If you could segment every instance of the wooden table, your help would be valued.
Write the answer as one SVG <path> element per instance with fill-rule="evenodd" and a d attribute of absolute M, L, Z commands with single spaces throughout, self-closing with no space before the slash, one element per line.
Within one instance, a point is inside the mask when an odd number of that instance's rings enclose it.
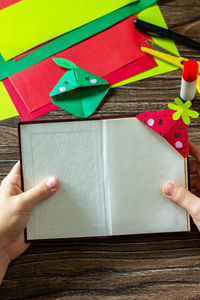
<path fill-rule="evenodd" d="M 163 299 L 200 299 L 200 234 L 196 233 L 179 233 L 143 235 L 123 237 L 115 237 L 107 239 L 94 239 L 56 243 L 40 243 L 32 245 L 26 253 L 11 263 L 0 290 L 0 299 L 33 299 L 37 300 L 48 299 L 85 299 Z M 136 113 L 148 110 L 166 109 L 167 103 L 179 95 L 181 71 L 176 71 L 115 89 L 111 91 L 97 111 L 96 116 Z M 200 0 L 159 0 L 159 5 L 169 27 L 179 33 L 185 34 L 200 41 Z M 0 180 L 4 177 L 19 158 L 17 130 L 17 124 L 20 120 L 18 117 L 0 122 Z M 200 146 L 200 119 L 192 122 L 189 131 L 190 140 Z M 181 56 L 200 60 L 200 52 L 178 45 Z M 42 119 L 73 118 L 60 109 L 41 118 Z M 193 107 L 200 112 L 200 97 L 198 96 Z"/>

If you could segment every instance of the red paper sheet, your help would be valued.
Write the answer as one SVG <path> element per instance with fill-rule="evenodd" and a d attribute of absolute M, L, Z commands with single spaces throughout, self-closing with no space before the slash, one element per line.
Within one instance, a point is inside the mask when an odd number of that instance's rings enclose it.
<path fill-rule="evenodd" d="M 51 102 L 50 96 L 49 99 L 49 103 L 38 109 L 32 112 L 30 112 L 24 102 L 19 95 L 16 90 L 13 86 L 9 79 L 4 79 L 3 82 L 9 94 L 12 99 L 15 106 L 23 122 L 24 121 L 29 121 L 35 118 L 39 117 L 56 109 L 58 108 Z M 142 72 L 149 68 L 149 65 L 153 64 L 152 63 L 152 57 L 150 56 L 145 55 L 145 56 L 140 58 L 134 62 L 131 63 L 117 71 L 107 75 L 103 78 L 110 82 L 110 84 L 113 84 L 120 81 L 127 78 L 123 77 L 127 74 L 130 76 L 133 76 L 137 74 L 136 72 Z"/>
<path fill-rule="evenodd" d="M 21 98 L 13 86 L 8 77 L 7 79 L 3 80 L 3 83 L 16 108 L 20 116 L 22 121 L 29 121 L 39 117 L 52 111 L 57 109 L 59 107 L 55 106 L 51 101 L 49 104 L 45 105 L 37 110 L 36 110 L 33 112 L 29 112 L 26 106 Z"/>
<path fill-rule="evenodd" d="M 141 57 L 127 65 L 111 73 L 104 76 L 103 78 L 108 81 L 110 85 L 113 85 L 126 79 L 148 70 L 153 67 L 156 67 L 157 65 L 153 57 L 149 55 L 145 55 Z"/>
<path fill-rule="evenodd" d="M 148 55 L 143 53 L 140 49 L 141 45 L 145 45 L 145 40 L 150 37 L 139 32 L 133 27 L 133 22 L 137 15 L 135 15 L 128 18 L 108 29 L 78 44 L 55 55 L 52 57 L 60 57 L 70 60 L 82 68 L 100 77 L 104 77 L 109 74 L 120 69 L 120 80 L 129 77 L 139 73 L 141 69 L 145 70 L 150 68 L 156 66 L 155 62 L 152 58 L 148 58 L 148 68 L 145 69 L 144 62 L 142 67 L 141 66 L 134 69 L 130 66 L 128 71 L 124 74 L 123 66 L 127 66 L 128 64 Z M 10 77 L 11 82 L 26 105 L 27 109 L 32 112 L 50 103 L 49 93 L 57 83 L 66 71 L 55 64 L 51 58 L 49 58 L 25 70 Z"/>

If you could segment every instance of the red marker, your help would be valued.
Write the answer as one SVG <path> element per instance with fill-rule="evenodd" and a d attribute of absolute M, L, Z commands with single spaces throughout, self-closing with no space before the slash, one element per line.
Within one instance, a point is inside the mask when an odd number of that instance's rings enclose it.
<path fill-rule="evenodd" d="M 184 101 L 188 101 L 188 100 L 192 101 L 195 98 L 196 88 L 198 73 L 199 66 L 197 62 L 193 60 L 188 60 L 184 63 L 182 77 L 180 94 L 180 98 Z"/>

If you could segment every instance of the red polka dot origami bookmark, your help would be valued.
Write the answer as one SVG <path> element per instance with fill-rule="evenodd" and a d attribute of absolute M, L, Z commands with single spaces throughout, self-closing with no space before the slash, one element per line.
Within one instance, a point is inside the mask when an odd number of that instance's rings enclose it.
<path fill-rule="evenodd" d="M 136 116 L 137 119 L 141 121 L 150 128 L 160 135 L 176 150 L 185 158 L 189 155 L 188 127 L 186 126 L 190 124 L 190 118 L 188 117 L 198 118 L 199 114 L 195 111 L 189 109 L 191 105 L 190 101 L 183 103 L 180 98 L 176 98 L 175 101 L 176 105 L 171 103 L 167 106 L 171 109 L 168 110 L 156 111 L 141 113 Z"/>
<path fill-rule="evenodd" d="M 65 59 L 61 58 L 55 58 L 54 60 L 56 64 L 63 68 L 67 69 L 67 71 L 54 88 L 51 92 L 50 95 L 52 102 L 57 106 L 63 109 L 76 116 L 80 117 L 85 118 L 91 115 L 97 108 L 107 93 L 109 89 L 109 83 L 105 80 L 85 70 L 80 68 L 73 63 Z"/>

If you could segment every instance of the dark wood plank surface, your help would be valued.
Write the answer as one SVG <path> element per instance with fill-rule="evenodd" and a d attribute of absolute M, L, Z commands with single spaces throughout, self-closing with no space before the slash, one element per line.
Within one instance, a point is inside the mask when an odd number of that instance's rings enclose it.
<path fill-rule="evenodd" d="M 75 299 L 163 299 L 200 299 L 200 236 L 198 232 L 188 233 L 156 234 L 121 237 L 114 237 L 107 239 L 94 239 L 54 243 L 39 243 L 32 245 L 24 255 L 12 262 L 0 289 L 0 299 L 22 300 L 27 299 Z M 150 110 L 166 109 L 166 104 L 179 95 L 181 72 L 180 70 L 169 73 L 111 90 L 94 116 L 134 113 Z M 186 34 L 200 42 L 200 0 L 160 0 L 158 3 L 169 27 L 179 33 Z M 13 118 L 0 122 L 0 180 L 4 178 L 19 157 L 17 131 L 17 124 L 21 119 Z M 193 120 L 189 128 L 189 136 L 191 141 L 200 145 L 200 120 Z M 183 46 L 177 45 L 181 55 L 193 59 L 200 60 L 200 51 L 193 50 Z M 61 110 L 57 110 L 39 119 L 72 117 Z M 198 95 L 193 108 L 200 112 L 200 96 Z"/>

